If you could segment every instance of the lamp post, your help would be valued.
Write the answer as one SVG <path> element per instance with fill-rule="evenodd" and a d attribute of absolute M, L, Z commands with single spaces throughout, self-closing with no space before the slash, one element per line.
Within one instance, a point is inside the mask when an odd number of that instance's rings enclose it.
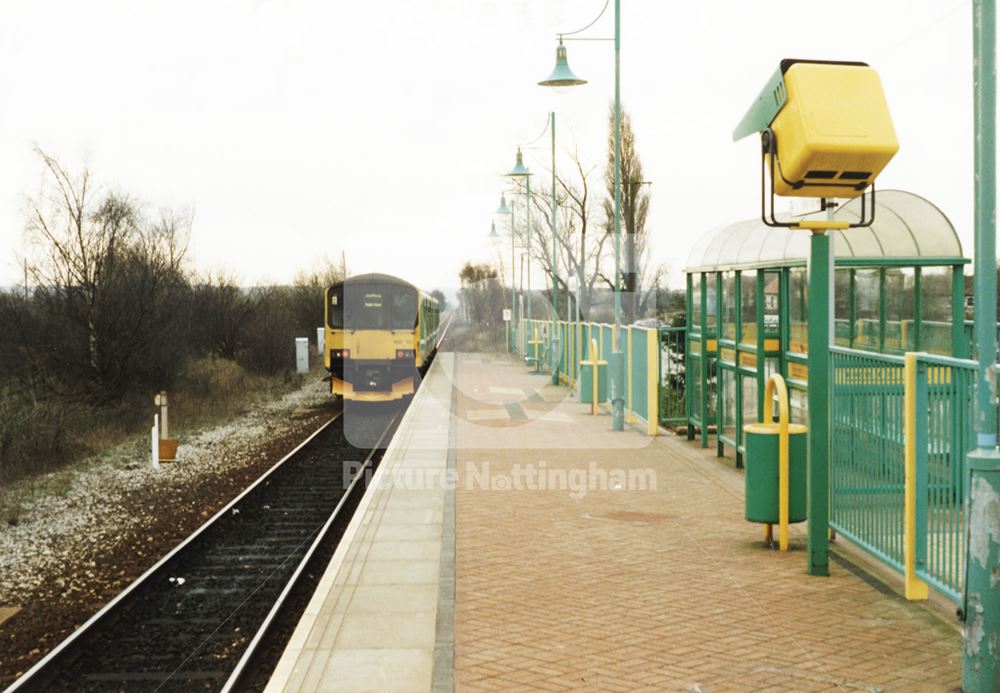
<path fill-rule="evenodd" d="M 573 382 L 578 382 L 579 376 L 579 362 L 582 355 L 580 341 L 581 337 L 580 322 L 580 312 L 579 299 L 580 283 L 579 278 L 571 275 L 568 279 L 567 306 L 567 320 L 573 322 L 574 336 L 573 345 L 574 345 L 571 356 L 572 361 L 570 374 L 571 373 Z M 575 303 L 575 311 L 569 306 L 570 295 L 572 295 Z"/>
<path fill-rule="evenodd" d="M 495 213 L 497 216 L 510 214 L 511 254 L 511 319 L 509 326 L 512 331 L 508 336 L 508 354 L 512 351 L 516 354 L 518 351 L 516 347 L 517 333 L 517 319 L 515 273 L 515 253 L 514 210 L 513 199 L 508 207 L 504 193 L 502 193 L 500 203 Z"/>
<path fill-rule="evenodd" d="M 559 381 L 559 371 L 561 350 L 558 328 L 558 265 L 557 242 L 557 211 L 556 188 L 556 153 L 555 114 L 553 110 L 550 114 L 551 155 L 551 227 L 552 239 L 551 262 L 552 300 L 552 319 L 551 356 L 552 372 L 551 383 L 557 385 Z"/>
<path fill-rule="evenodd" d="M 527 277 L 527 298 L 526 313 L 529 320 L 532 318 L 531 306 L 531 288 L 530 279 L 531 265 L 530 260 L 532 245 L 531 215 L 530 212 L 531 204 L 530 171 L 524 166 L 522 153 L 519 146 L 516 156 L 516 162 L 514 168 L 506 175 L 516 179 L 523 179 L 525 183 L 526 197 L 527 251 L 528 256 L 527 261 L 528 270 Z M 537 360 L 538 355 L 536 352 L 535 356 Z"/>
<path fill-rule="evenodd" d="M 491 230 L 488 237 L 495 246 L 499 254 L 499 244 L 500 238 L 496 230 L 495 222 L 491 222 Z M 510 320 L 505 318 L 505 338 L 506 350 L 509 355 L 510 352 Z"/>
<path fill-rule="evenodd" d="M 621 328 L 622 303 L 621 298 L 621 204 L 622 193 L 621 174 L 621 113 L 620 90 L 620 46 L 621 42 L 620 19 L 620 0 L 614 0 L 614 80 L 615 86 L 614 109 L 614 240 L 615 262 L 614 307 L 614 322 L 612 352 L 609 362 L 610 378 L 610 394 L 612 402 L 612 430 L 624 431 L 625 359 L 622 351 Z M 582 32 L 594 24 L 603 14 L 604 8 L 601 13 L 585 27 L 576 31 L 559 34 L 559 42 L 556 53 L 556 65 L 551 75 L 538 84 L 542 86 L 565 87 L 585 84 L 586 80 L 579 79 L 569 68 L 563 41 L 565 37 Z"/>

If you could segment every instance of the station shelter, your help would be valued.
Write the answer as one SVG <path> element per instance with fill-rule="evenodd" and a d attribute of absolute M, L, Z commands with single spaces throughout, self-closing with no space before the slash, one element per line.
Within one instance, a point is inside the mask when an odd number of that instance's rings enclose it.
<path fill-rule="evenodd" d="M 780 373 L 788 383 L 792 421 L 807 424 L 809 374 L 807 348 L 809 327 L 807 266 L 809 232 L 767 226 L 759 218 L 725 226 L 703 237 L 690 253 L 686 267 L 688 328 L 686 337 L 685 408 L 688 437 L 700 436 L 701 447 L 708 447 L 710 431 L 715 429 L 718 455 L 724 455 L 726 445 L 735 450 L 738 467 L 744 456 L 743 424 L 757 421 L 764 398 L 766 380 L 775 372 Z M 877 192 L 875 221 L 870 227 L 831 232 L 835 263 L 833 326 L 835 345 L 863 351 L 895 355 L 918 351 L 963 358 L 969 355 L 971 333 L 966 326 L 963 268 L 968 263 L 953 225 L 940 209 L 921 196 L 898 189 Z M 834 210 L 832 219 L 856 221 L 862 216 L 860 197 Z"/>

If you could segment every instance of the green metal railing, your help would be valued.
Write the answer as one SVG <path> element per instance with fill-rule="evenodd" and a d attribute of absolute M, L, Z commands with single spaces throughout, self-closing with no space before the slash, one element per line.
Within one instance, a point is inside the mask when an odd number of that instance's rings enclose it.
<path fill-rule="evenodd" d="M 965 504 L 965 461 L 967 453 L 975 447 L 972 406 L 974 385 L 978 364 L 974 361 L 921 354 L 917 356 L 915 406 L 918 419 L 915 427 L 916 575 L 959 603 L 961 596 L 964 578 Z"/>
<path fill-rule="evenodd" d="M 906 426 L 907 369 L 906 358 L 834 347 L 832 351 L 833 387 L 831 474 L 831 527 L 891 567 L 924 581 L 959 604 L 964 587 L 966 520 L 966 454 L 975 447 L 972 405 L 977 362 L 923 353 L 911 355 L 916 373 L 911 379 L 913 431 Z M 912 476 L 906 477 L 906 445 L 912 435 Z M 906 544 L 911 532 L 914 550 L 907 573 Z M 908 516 L 906 506 L 907 484 L 912 484 L 913 505 Z"/>
<path fill-rule="evenodd" d="M 660 393 L 659 416 L 661 425 L 675 425 L 688 423 L 688 411 L 686 402 L 685 341 L 686 327 L 661 327 L 659 331 L 660 353 Z"/>
<path fill-rule="evenodd" d="M 612 325 L 559 321 L 554 332 L 550 320 L 526 320 L 524 324 L 532 342 L 537 334 L 537 362 L 531 359 L 535 347 L 529 348 L 526 360 L 539 371 L 551 373 L 558 367 L 560 382 L 574 384 L 578 375 L 581 361 L 591 359 L 591 339 L 597 346 L 599 359 L 606 360 L 612 349 Z M 630 326 L 623 329 L 622 338 L 626 356 L 627 382 L 626 404 L 630 422 L 644 421 L 649 434 L 654 435 L 660 422 L 659 407 L 661 396 L 661 352 L 659 346 L 659 332 L 653 328 Z M 683 404 L 676 419 L 683 422 Z M 553 333 L 558 338 L 558 344 L 554 344 Z M 679 336 L 683 340 L 683 327 Z"/>
<path fill-rule="evenodd" d="M 974 322 L 970 320 L 966 320 L 964 323 L 965 334 L 969 344 L 969 349 L 968 354 L 972 355 L 976 353 L 975 343 Z M 997 323 L 996 329 L 997 339 L 997 351 L 996 360 L 1000 363 L 1000 323 Z"/>
<path fill-rule="evenodd" d="M 831 351 L 833 376 L 830 481 L 831 494 L 830 525 L 840 533 L 881 560 L 902 572 L 904 556 L 904 358 L 833 347 Z"/>

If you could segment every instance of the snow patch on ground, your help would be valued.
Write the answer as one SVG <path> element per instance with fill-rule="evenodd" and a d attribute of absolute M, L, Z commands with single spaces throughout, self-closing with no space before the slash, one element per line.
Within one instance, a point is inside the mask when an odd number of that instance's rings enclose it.
<path fill-rule="evenodd" d="M 78 569 L 81 556 L 97 556 L 113 547 L 129 532 L 152 524 L 151 518 L 170 509 L 148 505 L 136 508 L 135 497 L 163 488 L 181 486 L 196 489 L 198 481 L 250 462 L 251 449 L 263 439 L 283 435 L 294 428 L 294 411 L 323 404 L 330 399 L 328 385 L 315 381 L 278 399 L 253 405 L 248 412 L 225 424 L 181 439 L 176 463 L 162 464 L 159 470 L 152 469 L 148 439 L 139 439 L 124 443 L 79 464 L 81 471 L 74 476 L 66 493 L 39 498 L 23 509 L 15 526 L 4 523 L 0 528 L 0 605 L 19 605 L 40 589 L 46 581 L 53 581 L 49 587 L 60 589 L 61 576 L 69 564 Z"/>

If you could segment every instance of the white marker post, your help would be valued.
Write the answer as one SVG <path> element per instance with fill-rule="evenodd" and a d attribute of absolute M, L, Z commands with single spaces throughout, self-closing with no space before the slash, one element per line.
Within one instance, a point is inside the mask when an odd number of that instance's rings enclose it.
<path fill-rule="evenodd" d="M 322 355 L 324 351 L 325 345 L 325 331 L 323 327 L 316 327 L 316 340 L 317 354 Z"/>
<path fill-rule="evenodd" d="M 298 373 L 302 374 L 308 372 L 309 368 L 309 356 L 308 352 L 309 348 L 307 337 L 295 338 L 296 346 L 296 368 Z"/>
<path fill-rule="evenodd" d="M 510 334 L 511 313 L 511 309 L 504 308 L 502 312 L 503 321 L 505 322 L 506 331 L 507 339 L 506 337 L 507 353 L 511 352 L 510 351 Z"/>
<path fill-rule="evenodd" d="M 160 407 L 160 436 L 164 439 L 169 438 L 168 399 L 166 391 L 162 391 L 155 397 L 155 404 Z"/>
<path fill-rule="evenodd" d="M 159 458 L 159 416 L 154 414 L 154 423 L 151 432 L 152 454 L 152 465 L 154 469 L 159 469 L 160 465 Z"/>

